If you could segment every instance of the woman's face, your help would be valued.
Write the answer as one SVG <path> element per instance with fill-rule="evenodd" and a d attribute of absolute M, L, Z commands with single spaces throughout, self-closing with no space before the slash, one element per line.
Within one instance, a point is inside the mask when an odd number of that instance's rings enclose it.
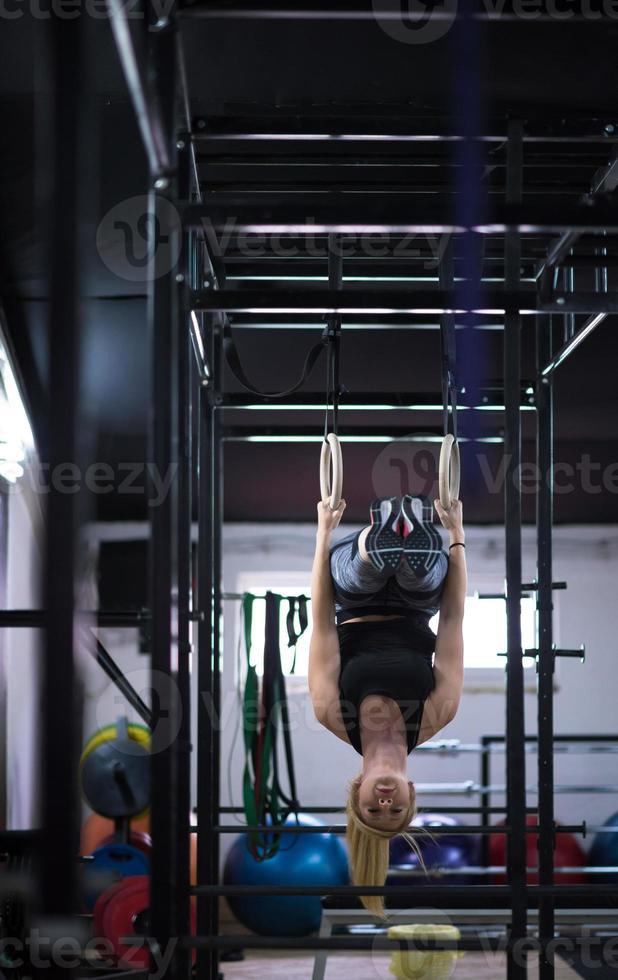
<path fill-rule="evenodd" d="M 402 776 L 391 775 L 365 777 L 360 783 L 358 800 L 361 817 L 364 822 L 375 829 L 388 831 L 399 829 L 410 804 L 411 784 Z"/>

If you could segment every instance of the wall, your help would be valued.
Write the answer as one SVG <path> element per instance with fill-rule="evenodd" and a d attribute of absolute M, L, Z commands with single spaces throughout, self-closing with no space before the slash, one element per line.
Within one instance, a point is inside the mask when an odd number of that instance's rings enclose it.
<path fill-rule="evenodd" d="M 555 641 L 570 648 L 586 643 L 586 661 L 559 659 L 556 668 L 555 728 L 556 733 L 618 733 L 618 606 L 615 584 L 618 576 L 618 529 L 611 527 L 558 527 L 554 537 L 555 581 L 568 581 L 568 591 L 555 593 Z M 307 587 L 315 532 L 311 525 L 229 525 L 224 530 L 224 590 L 238 590 L 240 577 L 253 572 L 261 585 L 264 574 L 274 580 L 284 571 L 295 572 Z M 351 748 L 316 725 L 304 694 L 290 694 L 298 724 L 293 738 L 302 801 L 308 805 L 337 804 L 343 800 L 346 781 L 358 772 L 358 758 Z M 504 675 L 500 672 L 467 672 L 466 685 L 458 715 L 440 736 L 474 745 L 483 734 L 503 734 L 505 729 Z M 468 528 L 466 541 L 471 590 L 500 591 L 504 582 L 504 529 L 498 528 Z M 430 755 L 417 752 L 410 757 L 409 772 L 417 784 L 432 782 L 460 782 L 479 779 L 479 757 L 475 753 Z M 617 755 L 556 755 L 556 784 L 618 784 Z M 572 794 L 556 795 L 556 814 L 561 822 L 599 822 L 618 809 L 618 794 Z M 232 717 L 223 727 L 223 803 L 239 802 L 243 756 Z M 232 600 L 224 604 L 225 629 L 223 690 L 233 714 L 239 603 Z M 527 734 L 536 733 L 535 667 L 526 672 L 525 718 Z M 524 528 L 524 581 L 535 577 L 535 540 L 533 528 Z M 422 796 L 423 805 L 455 804 L 462 797 L 432 796 Z M 491 782 L 504 784 L 504 755 L 495 758 Z M 536 756 L 528 755 L 527 784 L 536 782 Z M 475 805 L 476 797 L 463 798 L 462 805 Z"/>
<path fill-rule="evenodd" d="M 618 529 L 613 527 L 560 527 L 554 532 L 555 581 L 568 581 L 568 590 L 555 592 L 555 640 L 560 646 L 577 647 L 585 641 L 587 658 L 585 665 L 576 660 L 558 660 L 556 667 L 555 729 L 556 733 L 618 733 L 618 605 L 615 585 L 618 575 Z M 315 531 L 312 525 L 226 525 L 223 536 L 224 591 L 235 592 L 247 584 L 247 578 L 264 585 L 284 575 L 304 590 L 308 589 Z M 359 761 L 352 749 L 316 725 L 306 693 L 297 690 L 290 693 L 292 715 L 296 719 L 294 749 L 302 802 L 308 805 L 331 805 L 343 802 L 346 782 L 357 773 Z M 236 687 L 239 631 L 239 602 L 232 599 L 224 601 L 224 634 L 222 700 L 222 804 L 239 804 L 243 761 Z M 476 744 L 483 734 L 503 734 L 505 721 L 504 673 L 469 672 L 458 716 L 442 733 L 443 738 L 459 739 L 463 744 Z M 501 591 L 504 576 L 504 533 L 501 527 L 467 529 L 467 550 L 471 590 Z M 479 777 L 479 757 L 475 752 L 430 754 L 419 751 L 411 756 L 408 770 L 416 783 L 477 781 Z M 616 754 L 597 755 L 556 754 L 556 785 L 618 784 Z M 583 819 L 594 825 L 618 809 L 618 794 L 557 794 L 555 811 L 562 822 L 575 823 Z M 121 701 L 94 662 L 88 668 L 89 687 L 86 708 L 85 732 L 115 719 Z M 136 652 L 136 632 L 115 630 L 101 633 L 111 653 L 144 694 L 148 685 L 147 660 Z M 110 538 L 144 536 L 144 525 L 103 525 L 89 529 L 94 549 L 101 533 Z M 535 667 L 526 672 L 525 716 L 527 733 L 534 734 L 536 725 Z M 523 580 L 531 580 L 535 574 L 535 541 L 533 528 L 524 528 Z M 477 797 L 422 796 L 423 805 L 437 808 L 461 800 L 462 805 L 475 805 Z M 492 772 L 492 783 L 504 784 L 504 755 L 497 757 Z M 535 783 L 535 756 L 528 755 L 528 785 Z M 197 679 L 194 685 L 194 704 L 198 698 Z M 196 771 L 193 767 L 194 801 Z"/>

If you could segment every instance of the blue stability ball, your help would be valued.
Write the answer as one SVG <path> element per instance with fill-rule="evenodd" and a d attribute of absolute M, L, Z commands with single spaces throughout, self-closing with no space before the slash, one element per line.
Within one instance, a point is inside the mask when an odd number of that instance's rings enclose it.
<path fill-rule="evenodd" d="M 322 834 L 281 834 L 281 845 L 276 855 L 261 862 L 255 860 L 249 850 L 248 835 L 241 835 L 232 846 L 225 861 L 224 874 L 224 885 L 239 885 L 308 886 L 323 887 L 326 895 L 330 887 L 347 884 L 349 879 L 346 850 L 339 836 L 326 832 Z M 227 899 L 233 912 L 242 924 L 258 934 L 276 936 L 304 936 L 318 930 L 321 920 L 321 902 L 319 897 L 257 897 L 231 897 Z M 289 817 L 285 825 L 323 826 L 320 820 L 303 814 Z"/>
<path fill-rule="evenodd" d="M 112 843 L 100 846 L 93 852 L 91 861 L 84 865 L 83 879 L 84 889 L 84 901 L 87 909 L 92 911 L 100 894 L 113 884 L 125 877 L 150 874 L 150 862 L 148 856 L 135 847 L 122 843 Z"/>
<path fill-rule="evenodd" d="M 412 824 L 417 827 L 426 829 L 427 833 L 422 832 L 412 835 L 420 848 L 425 865 L 429 874 L 422 873 L 422 866 L 416 853 L 405 839 L 401 837 L 394 838 L 390 845 L 390 867 L 387 883 L 400 885 L 413 884 L 477 884 L 479 880 L 478 876 L 466 875 L 431 874 L 431 867 L 454 868 L 478 866 L 480 861 L 480 839 L 477 835 L 457 834 L 458 821 L 449 815 L 434 813 L 418 815 Z M 429 836 L 435 827 L 453 827 L 454 834 Z M 421 869 L 421 875 L 398 874 L 398 870 L 407 871 Z"/>
<path fill-rule="evenodd" d="M 605 821 L 603 826 L 615 828 L 615 833 L 596 833 L 588 857 L 589 866 L 598 867 L 607 866 L 618 867 L 618 812 Z M 609 874 L 600 876 L 595 875 L 593 880 L 611 883 L 618 883 L 618 873 Z"/>

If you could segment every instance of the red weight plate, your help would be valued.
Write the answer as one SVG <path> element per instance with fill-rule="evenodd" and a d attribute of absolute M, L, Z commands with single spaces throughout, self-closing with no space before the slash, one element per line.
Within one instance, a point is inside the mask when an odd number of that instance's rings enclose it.
<path fill-rule="evenodd" d="M 102 893 L 97 900 L 93 912 L 93 937 L 99 938 L 103 936 L 103 914 L 108 902 L 119 890 L 123 888 L 130 879 L 125 879 L 113 884 L 104 891 Z"/>
<path fill-rule="evenodd" d="M 106 891 L 99 899 L 94 911 L 95 930 L 94 935 L 111 941 L 120 965 L 130 968 L 148 968 L 149 963 L 147 946 L 134 946 L 122 940 L 140 934 L 136 927 L 138 916 L 148 914 L 150 898 L 150 880 L 148 876 L 135 876 L 123 880 Z M 192 896 L 190 908 L 191 934 L 195 936 L 197 929 L 197 900 Z M 192 960 L 195 964 L 197 951 L 193 949 Z"/>
<path fill-rule="evenodd" d="M 132 937 L 139 938 L 138 917 L 148 912 L 150 901 L 150 876 L 135 876 L 125 880 L 115 894 L 111 896 L 103 911 L 101 935 L 111 941 L 120 965 L 129 968 L 149 968 L 149 953 L 147 945 L 134 945 L 127 941 Z"/>

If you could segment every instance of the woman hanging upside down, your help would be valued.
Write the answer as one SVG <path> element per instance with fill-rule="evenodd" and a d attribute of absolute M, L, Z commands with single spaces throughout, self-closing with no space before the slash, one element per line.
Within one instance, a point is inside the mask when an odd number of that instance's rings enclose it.
<path fill-rule="evenodd" d="M 407 757 L 415 747 L 433 737 L 456 716 L 463 683 L 463 649 L 462 626 L 467 581 L 461 501 L 455 500 L 447 511 L 436 500 L 435 507 L 451 541 L 448 554 L 443 549 L 441 536 L 433 524 L 431 504 L 423 498 L 408 496 L 373 501 L 370 509 L 371 525 L 331 545 L 331 532 L 338 526 L 346 506 L 345 501 L 334 511 L 326 500 L 318 504 L 318 529 L 312 577 L 312 606 L 313 628 L 310 647 L 309 686 L 316 719 L 332 733 L 350 744 L 363 758 L 362 772 L 351 784 L 347 807 L 347 838 L 353 882 L 358 885 L 382 886 L 388 871 L 390 838 L 405 832 L 416 814 L 416 792 L 407 774 Z M 381 897 L 363 897 L 364 906 L 379 916 L 385 913 Z M 439 609 L 437 637 L 427 623 Z"/>

